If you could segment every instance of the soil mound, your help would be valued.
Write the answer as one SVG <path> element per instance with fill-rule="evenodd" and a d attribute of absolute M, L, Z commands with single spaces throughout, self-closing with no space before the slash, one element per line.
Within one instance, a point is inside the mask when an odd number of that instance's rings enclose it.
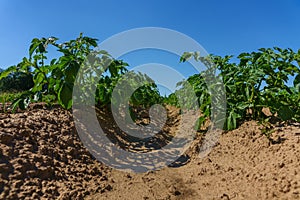
<path fill-rule="evenodd" d="M 47 110 L 42 107 L 39 109 L 35 109 L 21 113 L 11 114 L 0 113 L 0 199 L 83 199 L 84 196 L 112 189 L 107 181 L 109 177 L 110 169 L 95 160 L 83 146 L 75 130 L 71 115 L 68 111 L 57 108 L 51 110 Z"/>

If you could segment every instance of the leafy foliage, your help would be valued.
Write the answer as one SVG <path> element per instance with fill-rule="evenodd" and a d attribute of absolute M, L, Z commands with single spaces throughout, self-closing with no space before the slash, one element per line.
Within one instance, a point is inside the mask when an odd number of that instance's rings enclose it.
<path fill-rule="evenodd" d="M 128 64 L 120 60 L 115 60 L 105 51 L 96 49 L 97 45 L 97 39 L 86 37 L 81 34 L 78 38 L 61 44 L 57 43 L 58 38 L 54 37 L 37 39 L 33 39 L 29 48 L 29 58 L 25 57 L 19 64 L 10 67 L 0 74 L 0 80 L 5 80 L 13 74 L 23 73 L 32 76 L 33 83 L 31 88 L 13 101 L 12 105 L 13 109 L 19 108 L 24 109 L 28 106 L 30 102 L 38 102 L 42 101 L 51 104 L 57 103 L 68 110 L 73 106 L 72 95 L 76 77 L 83 83 L 87 83 L 81 88 L 81 96 L 78 96 L 84 104 L 85 95 L 89 95 L 92 91 L 96 91 L 95 100 L 96 106 L 100 107 L 111 103 L 111 97 L 114 87 L 127 70 Z M 151 95 L 157 91 L 156 84 L 142 86 L 136 91 L 131 100 L 133 104 L 139 103 L 144 104 L 155 103 L 156 99 Z M 49 61 L 47 57 L 48 53 L 48 48 L 50 45 L 63 54 L 59 58 L 55 58 Z M 141 99 L 137 100 L 136 96 Z M 81 70 L 81 73 L 77 73 Z"/>
<path fill-rule="evenodd" d="M 0 72 L 0 90 L 5 91 L 5 87 L 12 89 L 12 82 L 18 90 L 26 90 L 18 95 L 13 95 L 14 99 L 12 103 L 12 109 L 20 108 L 24 109 L 32 102 L 45 102 L 51 105 L 57 103 L 68 110 L 73 106 L 72 92 L 77 79 L 81 83 L 79 99 L 83 104 L 89 104 L 85 101 L 92 92 L 96 92 L 95 97 L 96 106 L 101 107 L 113 103 L 112 96 L 115 87 L 123 81 L 122 77 L 127 77 L 123 85 L 135 88 L 133 92 L 125 89 L 119 91 L 120 98 L 130 98 L 127 102 L 132 107 L 139 106 L 147 108 L 156 103 L 164 103 L 191 108 L 195 104 L 189 95 L 190 85 L 195 92 L 202 115 L 198 121 L 200 127 L 208 118 L 214 118 L 211 114 L 218 110 L 226 112 L 225 129 L 230 130 L 236 128 L 242 121 L 250 119 L 259 120 L 268 120 L 268 116 L 262 110 L 268 108 L 272 115 L 283 121 L 300 120 L 300 76 L 299 72 L 300 58 L 300 49 L 297 53 L 290 49 L 272 48 L 262 48 L 256 52 L 240 54 L 237 58 L 239 62 L 231 62 L 232 56 L 223 57 L 212 55 L 203 58 L 198 52 L 185 52 L 180 59 L 181 63 L 191 59 L 201 62 L 206 66 L 207 70 L 189 77 L 186 81 L 179 82 L 180 89 L 166 98 L 161 97 L 155 83 L 147 75 L 127 71 L 128 64 L 120 60 L 114 59 L 108 52 L 97 49 L 97 39 L 86 37 L 80 34 L 78 38 L 60 44 L 57 37 L 33 39 L 29 48 L 29 56 L 25 58 L 18 64 Z M 48 55 L 49 45 L 61 53 L 60 57 L 49 60 Z M 2 99 L 2 103 L 12 99 L 5 94 Z M 226 100 L 222 96 L 222 91 L 226 96 Z"/>
<path fill-rule="evenodd" d="M 0 81 L 0 92 L 13 93 L 18 92 L 25 91 L 33 87 L 33 78 L 31 74 L 29 73 L 15 72 L 11 74 L 1 80 Z M 0 73 L 1 73 L 5 70 L 0 69 Z"/>
<path fill-rule="evenodd" d="M 223 57 L 211 55 L 207 57 L 200 57 L 198 52 L 185 52 L 181 58 L 183 62 L 193 57 L 197 61 L 203 62 L 208 68 L 208 70 L 199 74 L 189 77 L 187 81 L 192 85 L 199 100 L 200 108 L 203 114 L 200 120 L 201 123 L 211 115 L 211 104 L 212 102 L 210 93 L 204 78 L 209 74 L 218 76 L 216 78 L 222 78 L 224 83 L 227 102 L 226 121 L 225 128 L 228 130 L 235 129 L 239 123 L 248 119 L 265 120 L 269 117 L 263 113 L 263 108 L 268 108 L 274 116 L 276 115 L 281 121 L 295 120 L 300 121 L 300 112 L 299 108 L 300 104 L 300 77 L 299 73 L 300 57 L 300 51 L 296 52 L 290 49 L 283 49 L 277 47 L 273 48 L 262 48 L 257 52 L 247 53 L 243 53 L 238 56 L 239 63 L 230 62 L 231 56 L 227 56 Z M 212 84 L 212 88 L 217 89 L 216 85 Z M 182 93 L 183 89 L 176 92 Z M 294 78 L 294 82 L 290 81 Z M 169 98 L 173 98 L 171 95 Z"/>

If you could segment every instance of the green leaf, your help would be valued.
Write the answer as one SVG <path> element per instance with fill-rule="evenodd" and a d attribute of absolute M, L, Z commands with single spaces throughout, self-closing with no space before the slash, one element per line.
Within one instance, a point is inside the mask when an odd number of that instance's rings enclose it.
<path fill-rule="evenodd" d="M 99 40 L 93 38 L 87 37 L 83 37 L 84 40 L 88 42 L 88 43 L 94 47 L 98 46 L 97 45 L 97 41 Z"/>
<path fill-rule="evenodd" d="M 73 61 L 71 62 L 70 62 L 68 66 L 65 70 L 65 74 L 66 76 L 65 80 L 68 82 L 73 83 L 75 80 L 77 74 L 80 68 L 80 66 L 77 62 Z"/>
<path fill-rule="evenodd" d="M 17 111 L 15 110 L 19 107 L 19 103 L 23 100 L 19 98 L 15 100 L 14 100 L 11 105 L 12 111 L 13 112 Z"/>
<path fill-rule="evenodd" d="M 12 66 L 10 67 L 4 71 L 0 73 L 0 80 L 4 78 L 17 71 L 17 67 L 16 66 Z"/>
<path fill-rule="evenodd" d="M 235 112 L 233 109 L 229 114 L 228 118 L 227 119 L 227 128 L 228 130 L 232 130 L 236 128 L 237 128 L 237 120 L 240 116 L 236 113 Z"/>
<path fill-rule="evenodd" d="M 38 46 L 40 54 L 41 53 L 45 53 L 46 50 L 43 44 L 41 42 Z"/>
<path fill-rule="evenodd" d="M 291 120 L 293 118 L 294 114 L 293 110 L 291 110 L 290 106 L 287 105 L 285 106 L 280 107 L 280 108 L 278 112 L 278 114 L 279 118 L 283 120 L 284 121 Z"/>
<path fill-rule="evenodd" d="M 34 78 L 33 78 L 35 86 L 39 86 L 39 85 L 44 83 L 44 79 L 45 79 L 44 75 L 42 73 L 39 73 L 35 74 Z"/>
<path fill-rule="evenodd" d="M 237 108 L 240 110 L 245 110 L 247 108 L 251 107 L 251 104 L 250 104 L 246 102 L 241 102 L 237 104 Z"/>
<path fill-rule="evenodd" d="M 73 85 L 69 83 L 65 82 L 60 89 L 58 95 L 58 97 L 59 103 L 64 107 L 62 108 L 69 109 L 72 107 L 72 95 Z"/>
<path fill-rule="evenodd" d="M 31 58 L 33 53 L 40 44 L 40 40 L 38 38 L 34 38 L 31 43 L 29 50 L 29 57 Z"/>
<path fill-rule="evenodd" d="M 117 67 L 113 62 L 109 67 L 109 71 L 112 77 L 116 77 L 118 75 L 118 71 Z"/>
<path fill-rule="evenodd" d="M 204 123 L 206 119 L 206 117 L 204 116 L 202 116 L 198 118 L 194 126 L 194 130 L 199 130 L 200 128 Z"/>

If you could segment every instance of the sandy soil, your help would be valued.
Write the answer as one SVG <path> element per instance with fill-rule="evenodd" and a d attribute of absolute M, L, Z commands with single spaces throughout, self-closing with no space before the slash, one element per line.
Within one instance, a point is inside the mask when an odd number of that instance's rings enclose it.
<path fill-rule="evenodd" d="M 107 180 L 111 169 L 96 161 L 83 146 L 76 133 L 70 113 L 61 109 L 56 108 L 51 110 L 39 109 L 35 109 L 23 113 L 9 114 L 0 114 L 0 199 L 83 199 L 83 197 L 98 192 L 102 192 L 112 189 Z"/>
<path fill-rule="evenodd" d="M 110 168 L 96 161 L 83 146 L 78 137 L 75 129 L 71 114 L 59 108 L 47 109 L 39 106 L 31 110 L 14 114 L 0 113 L 0 199 L 110 199 L 114 200 L 121 199 L 145 199 L 236 199 L 300 199 L 300 124 L 279 125 L 272 128 L 272 132 L 269 139 L 261 132 L 262 126 L 253 121 L 244 123 L 236 130 L 222 133 L 218 143 L 205 158 L 197 158 L 197 144 L 189 152 L 187 156 L 190 159 L 179 167 L 168 167 L 157 171 L 138 174 L 119 171 Z M 177 119 L 173 117 L 170 123 L 176 126 Z M 127 142 L 121 142 L 120 145 L 126 146 Z M 196 142 L 201 143 L 201 139 L 197 138 Z M 108 121 L 106 116 L 103 125 Z M 167 130 L 172 131 L 174 127 L 171 127 Z"/>
<path fill-rule="evenodd" d="M 255 122 L 246 122 L 239 129 L 222 134 L 218 144 L 211 152 L 208 156 L 203 159 L 195 159 L 186 165 L 179 168 L 166 168 L 159 171 L 142 174 L 132 174 L 115 171 L 113 170 L 111 176 L 114 183 L 112 191 L 88 197 L 91 199 L 196 199 L 300 199 L 300 174 L 299 170 L 300 158 L 300 132 L 299 125 L 293 125 L 281 127 L 275 127 L 271 137 L 271 141 L 261 134 L 260 126 Z"/>

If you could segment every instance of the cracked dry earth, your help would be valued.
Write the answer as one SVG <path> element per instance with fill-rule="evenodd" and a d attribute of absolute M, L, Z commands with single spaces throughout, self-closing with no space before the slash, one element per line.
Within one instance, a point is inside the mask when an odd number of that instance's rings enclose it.
<path fill-rule="evenodd" d="M 158 171 L 137 174 L 115 170 L 95 160 L 82 144 L 75 129 L 71 113 L 59 108 L 48 109 L 44 108 L 34 108 L 28 111 L 12 114 L 0 113 L 0 199 L 85 199 L 140 200 L 206 199 L 300 199 L 300 124 L 295 124 L 275 126 L 269 140 L 262 132 L 260 125 L 253 121 L 244 123 L 236 130 L 222 133 L 217 144 L 207 156 L 203 158 L 197 157 L 197 148 L 191 149 L 189 162 L 179 167 L 167 167 Z M 110 126 L 106 119 L 102 124 Z M 200 145 L 202 140 L 196 140 Z M 168 128 L 173 131 L 173 126 Z M 108 115 L 103 118 L 109 119 Z"/>

